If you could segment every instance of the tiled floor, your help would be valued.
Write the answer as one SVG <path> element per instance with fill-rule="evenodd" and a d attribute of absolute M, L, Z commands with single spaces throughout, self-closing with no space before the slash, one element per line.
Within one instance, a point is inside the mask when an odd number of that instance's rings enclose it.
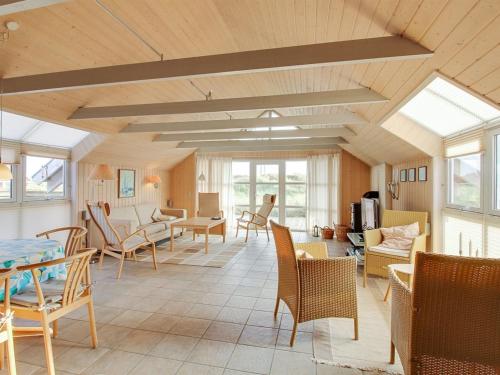
<path fill-rule="evenodd" d="M 252 373 L 277 375 L 284 374 L 324 375 L 329 374 L 361 375 L 362 371 L 318 365 L 312 362 L 312 323 L 301 323 L 295 346 L 290 349 L 288 342 L 291 332 L 292 320 L 288 310 L 281 308 L 277 321 L 273 317 L 277 280 L 274 244 L 262 236 L 250 240 L 239 256 L 222 269 L 216 268 L 170 265 L 159 265 L 158 272 L 153 270 L 150 263 L 127 262 L 121 280 L 115 280 L 116 262 L 107 256 L 102 271 L 93 266 L 95 311 L 98 324 L 99 347 L 94 350 L 89 347 L 89 334 L 86 309 L 83 308 L 60 321 L 60 335 L 53 341 L 56 368 L 59 374 L 183 374 L 211 374 L 240 375 Z M 46 374 L 42 338 L 22 338 L 15 341 L 19 374 Z M 342 245 L 330 243 L 330 255 L 342 255 Z M 305 234 L 295 234 L 296 241 L 304 241 Z M 165 246 L 158 251 L 167 251 Z"/>

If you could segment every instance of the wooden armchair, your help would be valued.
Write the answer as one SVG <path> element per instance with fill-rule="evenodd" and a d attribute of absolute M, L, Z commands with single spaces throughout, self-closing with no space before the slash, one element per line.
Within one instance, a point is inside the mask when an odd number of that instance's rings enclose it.
<path fill-rule="evenodd" d="M 383 240 L 383 237 L 380 229 L 367 230 L 364 232 L 365 244 L 364 275 L 363 286 L 366 286 L 367 278 L 368 275 L 376 275 L 388 278 L 388 265 L 395 264 L 413 263 L 417 251 L 426 251 L 426 237 L 425 230 L 428 217 L 428 213 L 424 212 L 385 210 L 383 214 L 382 223 L 382 227 L 386 228 L 389 227 L 407 225 L 418 222 L 419 226 L 420 234 L 414 239 L 410 250 L 399 250 L 380 248 L 379 247 Z"/>
<path fill-rule="evenodd" d="M 0 269 L 0 284 L 4 289 L 4 301 L 1 309 L 0 324 L 0 369 L 3 369 L 4 361 L 4 345 L 7 349 L 7 358 L 8 370 L 10 375 L 16 375 L 16 369 L 14 345 L 13 338 L 12 319 L 12 315 L 10 301 L 10 277 L 17 272 L 15 269 Z"/>
<path fill-rule="evenodd" d="M 206 217 L 210 218 L 215 217 L 224 217 L 224 212 L 220 209 L 219 192 L 211 193 L 201 193 L 201 191 L 198 195 L 198 206 L 197 217 Z M 209 229 L 209 234 L 223 235 L 223 226 L 217 226 Z M 205 234 L 205 231 L 200 229 L 193 229 L 193 241 L 196 234 Z"/>
<path fill-rule="evenodd" d="M 268 241 L 270 240 L 269 236 L 268 227 L 268 218 L 274 206 L 276 198 L 276 194 L 265 194 L 263 197 L 263 202 L 258 212 L 256 213 L 252 213 L 248 211 L 243 211 L 240 217 L 241 218 L 237 218 L 237 225 L 236 238 L 239 232 L 239 228 L 242 228 L 246 230 L 246 235 L 245 242 L 247 242 L 250 228 L 253 227 L 258 236 L 258 228 L 263 228 L 265 229 Z"/>
<path fill-rule="evenodd" d="M 11 307 L 15 317 L 40 322 L 42 327 L 15 327 L 14 336 L 18 337 L 40 335 L 44 336 L 46 363 L 49 375 L 54 375 L 55 371 L 51 340 L 51 332 L 55 338 L 57 334 L 57 319 L 81 307 L 87 305 L 90 327 L 92 348 L 97 348 L 97 337 L 92 295 L 90 271 L 89 265 L 91 257 L 98 250 L 94 249 L 80 249 L 77 254 L 64 258 L 18 267 L 18 271 L 30 271 L 33 277 L 34 285 L 11 297 Z M 61 264 L 65 264 L 67 268 L 66 280 L 50 279 L 43 283 L 39 281 L 38 276 L 40 269 Z M 49 327 L 52 322 L 53 330 Z"/>
<path fill-rule="evenodd" d="M 390 281 L 392 285 L 391 328 L 391 355 L 390 362 L 394 364 L 395 350 L 397 350 L 406 375 L 439 375 L 443 374 L 482 375 L 500 374 L 500 259 L 470 258 L 422 253 L 418 252 L 416 258 L 412 292 L 400 279 L 394 271 L 390 271 Z"/>
<path fill-rule="evenodd" d="M 93 221 L 102 235 L 103 243 L 101 250 L 100 260 L 99 264 L 102 266 L 104 255 L 107 254 L 113 257 L 120 259 L 120 262 L 117 276 L 118 280 L 121 276 L 125 258 L 128 254 L 136 258 L 135 251 L 140 248 L 151 247 L 153 259 L 153 267 L 157 271 L 156 252 L 156 247 L 155 242 L 149 239 L 145 229 L 140 229 L 130 234 L 125 231 L 125 235 L 123 238 L 115 227 L 110 222 L 106 208 L 106 202 L 93 203 L 87 202 L 87 207 Z"/>
<path fill-rule="evenodd" d="M 49 240 L 51 235 L 56 235 L 60 234 L 64 232 L 68 232 L 66 236 L 66 241 L 64 249 L 66 257 L 73 255 L 82 247 L 82 239 L 88 232 L 86 228 L 78 226 L 73 226 L 69 227 L 63 227 L 54 229 L 37 234 L 36 237 L 45 237 Z"/>
<path fill-rule="evenodd" d="M 354 257 L 328 258 L 326 244 L 321 242 L 306 244 L 294 245 L 289 228 L 275 223 L 271 220 L 270 222 L 275 241 L 278 261 L 278 289 L 274 315 L 277 316 L 280 300 L 286 304 L 291 312 L 294 322 L 293 329 L 290 341 L 290 347 L 294 344 L 298 323 L 319 319 L 334 317 L 354 319 L 354 334 L 356 341 L 358 337 L 358 321 L 356 279 L 356 261 Z M 295 250 L 298 248 L 304 250 L 312 255 L 314 259 L 297 258 Z"/>

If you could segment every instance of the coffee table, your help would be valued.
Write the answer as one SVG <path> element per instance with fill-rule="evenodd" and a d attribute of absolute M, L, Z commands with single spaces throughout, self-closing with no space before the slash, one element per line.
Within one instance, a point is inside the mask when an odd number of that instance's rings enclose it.
<path fill-rule="evenodd" d="M 194 231 L 203 231 L 205 234 L 205 253 L 208 253 L 208 240 L 211 228 L 220 227 L 221 231 L 217 231 L 222 235 L 224 244 L 225 243 L 226 225 L 226 219 L 222 218 L 218 220 L 213 220 L 208 217 L 196 217 L 176 222 L 171 224 L 170 251 L 173 251 L 174 247 L 174 228 L 188 229 L 192 229 Z"/>

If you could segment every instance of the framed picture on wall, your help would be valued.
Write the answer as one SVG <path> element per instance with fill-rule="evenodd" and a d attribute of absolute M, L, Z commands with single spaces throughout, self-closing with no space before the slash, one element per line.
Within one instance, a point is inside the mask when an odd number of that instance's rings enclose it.
<path fill-rule="evenodd" d="M 427 181 L 427 166 L 422 166 L 418 168 L 418 181 Z"/>
<path fill-rule="evenodd" d="M 415 182 L 416 180 L 416 168 L 411 168 L 409 169 L 408 170 L 408 181 L 411 182 Z"/>
<path fill-rule="evenodd" d="M 401 171 L 400 169 L 400 182 L 406 182 L 407 180 L 407 171 L 406 169 L 402 169 Z"/>
<path fill-rule="evenodd" d="M 135 170 L 125 169 L 118 169 L 118 198 L 130 198 L 135 196 Z"/>

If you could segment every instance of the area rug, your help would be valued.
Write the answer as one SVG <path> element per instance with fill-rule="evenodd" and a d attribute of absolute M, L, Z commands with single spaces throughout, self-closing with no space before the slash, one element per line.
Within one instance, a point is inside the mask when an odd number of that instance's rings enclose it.
<path fill-rule="evenodd" d="M 395 365 L 389 365 L 390 347 L 390 302 L 384 303 L 383 298 L 387 284 L 387 280 L 381 279 L 370 279 L 367 288 L 362 288 L 362 278 L 358 276 L 359 340 L 354 340 L 353 319 L 322 319 L 314 322 L 313 341 L 314 362 L 340 367 L 353 368 L 361 370 L 377 372 L 381 374 L 403 374 L 403 369 L 397 357 Z"/>
<path fill-rule="evenodd" d="M 226 239 L 226 243 L 223 243 L 220 236 L 215 236 L 209 239 L 209 247 L 208 254 L 205 254 L 205 241 L 204 236 L 199 236 L 193 241 L 190 232 L 183 236 L 175 239 L 174 247 L 174 251 L 170 253 L 170 241 L 157 247 L 157 262 L 163 264 L 171 264 L 210 267 L 222 268 L 238 255 L 246 245 L 243 240 Z M 150 250 L 142 253 L 137 254 L 138 260 L 144 262 L 152 262 L 152 256 Z"/>

